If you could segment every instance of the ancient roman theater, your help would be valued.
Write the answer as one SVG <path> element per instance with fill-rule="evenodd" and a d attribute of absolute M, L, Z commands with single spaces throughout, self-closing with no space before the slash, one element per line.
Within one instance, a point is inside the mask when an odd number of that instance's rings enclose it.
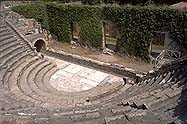
<path fill-rule="evenodd" d="M 44 35 L 37 34 L 27 35 L 23 34 L 23 30 L 19 28 L 22 23 L 15 22 L 14 15 L 11 15 L 13 12 L 8 11 L 9 15 L 2 14 L 0 20 L 0 124 L 183 124 L 187 123 L 187 57 L 183 56 L 165 64 L 153 71 L 143 72 L 137 71 L 128 67 L 111 64 L 72 54 L 56 51 L 47 47 L 49 41 L 45 39 Z M 41 52 L 45 45 L 47 50 L 43 50 L 46 52 Z M 18 19 L 20 22 L 25 20 Z"/>

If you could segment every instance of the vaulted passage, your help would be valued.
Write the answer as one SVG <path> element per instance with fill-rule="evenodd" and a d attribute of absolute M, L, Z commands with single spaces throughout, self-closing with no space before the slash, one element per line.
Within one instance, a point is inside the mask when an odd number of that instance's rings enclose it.
<path fill-rule="evenodd" d="M 40 52 L 43 47 L 45 47 L 45 42 L 42 40 L 37 40 L 34 45 L 36 47 L 36 51 L 39 52 Z"/>

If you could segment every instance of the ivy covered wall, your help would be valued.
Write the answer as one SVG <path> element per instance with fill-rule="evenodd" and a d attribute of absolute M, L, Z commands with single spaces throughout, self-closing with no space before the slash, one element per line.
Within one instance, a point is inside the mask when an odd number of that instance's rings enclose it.
<path fill-rule="evenodd" d="M 48 4 L 47 7 L 49 19 L 51 30 L 54 34 L 58 34 L 57 35 L 60 40 L 60 41 L 69 42 L 71 39 L 70 34 L 71 36 L 71 30 L 70 32 L 71 27 L 71 23 L 75 22 L 79 24 L 80 30 L 79 35 L 80 39 L 80 43 L 83 45 L 97 47 L 97 48 L 102 46 L 102 29 L 100 19 L 101 11 L 98 7 L 92 6 L 84 6 L 84 7 L 77 5 L 66 5 L 62 4 L 58 5 L 52 4 Z"/>
<path fill-rule="evenodd" d="M 187 48 L 187 10 L 180 10 L 172 9 L 168 7 L 138 6 L 97 6 L 75 5 L 68 4 L 70 5 L 61 4 L 49 3 L 44 5 L 36 5 L 34 4 L 23 6 L 14 7 L 13 10 L 27 17 L 42 18 L 43 22 L 48 22 L 49 30 L 53 33 L 57 35 L 59 41 L 66 42 L 70 42 L 71 38 L 71 23 L 74 22 L 78 23 L 80 30 L 79 35 L 80 39 L 80 43 L 84 45 L 88 45 L 97 48 L 102 46 L 102 33 L 101 20 L 110 20 L 118 26 L 119 34 L 117 37 L 117 52 L 126 54 L 140 58 L 143 60 L 149 60 L 149 46 L 154 37 L 154 31 L 160 31 L 169 32 L 172 40 L 182 47 Z M 40 9 L 36 9 L 37 6 Z"/>
<path fill-rule="evenodd" d="M 134 56 L 139 57 L 145 60 L 149 60 L 149 45 L 152 40 L 153 40 L 155 31 L 158 31 L 169 32 L 170 36 L 170 38 L 180 46 L 187 48 L 187 21 L 185 21 L 187 18 L 187 11 L 183 10 L 179 10 L 173 9 L 166 7 L 161 7 L 163 8 L 148 6 L 144 7 L 136 6 L 132 6 L 128 7 L 104 7 L 102 12 L 105 19 L 111 20 L 118 25 L 119 30 L 120 34 L 119 33 L 117 44 L 117 48 L 119 52 L 129 54 Z"/>
<path fill-rule="evenodd" d="M 47 12 L 46 5 L 42 3 L 33 4 L 35 3 L 31 4 L 20 5 L 12 7 L 12 9 L 13 11 L 18 13 L 26 17 L 27 18 L 35 18 L 36 20 L 41 22 L 41 23 L 44 28 L 49 29 L 48 17 Z"/>

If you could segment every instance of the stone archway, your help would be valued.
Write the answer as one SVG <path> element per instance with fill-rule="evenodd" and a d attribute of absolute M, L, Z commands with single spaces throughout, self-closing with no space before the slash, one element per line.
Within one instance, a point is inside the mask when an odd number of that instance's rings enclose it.
<path fill-rule="evenodd" d="M 46 44 L 45 40 L 41 39 L 37 39 L 33 44 L 36 48 L 36 51 L 39 52 L 43 49 L 42 48 L 46 46 Z"/>

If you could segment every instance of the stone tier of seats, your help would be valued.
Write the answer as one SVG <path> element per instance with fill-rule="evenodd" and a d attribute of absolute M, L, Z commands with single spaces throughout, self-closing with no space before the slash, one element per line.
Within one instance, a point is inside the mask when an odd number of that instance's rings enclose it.
<path fill-rule="evenodd" d="M 9 98 L 13 101 L 18 101 L 20 104 L 19 109 L 21 105 L 22 105 L 20 101 L 25 101 L 31 103 L 31 107 L 50 107 L 55 108 L 60 106 L 67 107 L 76 106 L 89 103 L 89 104 L 93 104 L 95 101 L 95 104 L 99 102 L 97 100 L 105 98 L 108 99 L 115 96 L 113 94 L 120 90 L 124 90 L 130 87 L 132 85 L 125 85 L 124 82 L 120 82 L 106 83 L 98 86 L 90 90 L 79 92 L 73 92 L 71 93 L 63 91 L 59 91 L 51 86 L 49 82 L 50 78 L 54 72 L 58 70 L 55 64 L 38 56 L 24 39 L 16 30 L 14 26 L 8 22 L 7 22 L 0 25 L 1 29 L 0 30 L 0 49 L 1 55 L 0 53 L 1 67 L 1 86 L 2 92 L 6 92 L 5 98 Z M 2 110 L 10 110 L 10 108 L 5 108 L 7 106 L 1 105 Z"/>
<path fill-rule="evenodd" d="M 1 91 L 0 108 L 2 110 L 7 110 L 25 107 L 32 106 L 32 103 L 28 102 L 30 101 L 16 99 L 12 97 L 12 93 L 8 90 L 7 84 L 5 84 L 5 80 L 7 80 L 7 79 L 6 75 L 10 75 L 12 70 L 16 67 L 17 64 L 21 64 L 19 63 L 26 60 L 24 59 L 28 59 L 28 58 L 33 56 L 33 54 L 29 46 L 25 45 L 24 41 L 19 38 L 7 25 L 4 21 L 0 25 L 0 67 L 0 93 Z M 16 80 L 15 78 L 14 80 Z"/>

